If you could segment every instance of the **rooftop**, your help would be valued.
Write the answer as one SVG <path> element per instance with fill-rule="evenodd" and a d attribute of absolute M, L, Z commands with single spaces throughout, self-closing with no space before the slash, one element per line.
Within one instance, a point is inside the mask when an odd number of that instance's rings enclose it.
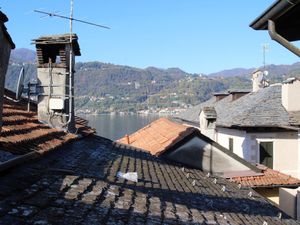
<path fill-rule="evenodd" d="M 60 34 L 56 35 L 42 36 L 37 39 L 35 39 L 33 40 L 33 44 L 40 45 L 54 45 L 65 44 L 69 44 L 70 42 L 70 34 Z M 78 42 L 78 37 L 76 34 L 72 34 L 71 37 L 75 55 L 77 56 L 81 56 L 80 49 Z"/>
<path fill-rule="evenodd" d="M 256 92 L 252 92 L 241 97 L 233 101 L 230 95 L 218 101 L 213 98 L 190 109 L 177 116 L 177 118 L 185 122 L 189 122 L 199 126 L 199 113 L 206 107 L 214 107 L 217 114 L 217 119 L 216 124 L 217 126 L 233 128 L 233 127 L 248 128 L 254 127 L 259 128 L 270 127 L 268 128 L 298 129 L 298 125 L 300 124 L 300 112 L 294 112 L 288 113 L 282 105 L 281 94 L 281 84 L 276 84 L 259 90 Z"/>
<path fill-rule="evenodd" d="M 91 136 L 69 144 L 57 151 L 53 151 L 45 157 L 35 161 L 12 169 L 5 174 L 1 173 L 0 194 L 0 220 L 10 224 L 20 223 L 25 224 L 52 224 L 58 221 L 62 224 L 257 224 L 262 225 L 265 221 L 269 224 L 299 224 L 294 220 L 290 219 L 283 213 L 282 220 L 278 217 L 280 210 L 273 206 L 251 189 L 244 187 L 240 189 L 237 184 L 229 182 L 221 178 L 209 177 L 199 170 L 184 168 L 176 164 L 161 159 L 144 152 L 122 145 L 116 144 L 109 140 L 95 136 Z M 136 171 L 139 179 L 137 183 L 117 177 L 117 171 L 128 172 Z"/>
<path fill-rule="evenodd" d="M 179 124 L 171 121 L 165 118 L 161 118 L 153 122 L 134 133 L 126 137 L 126 136 L 117 141 L 124 144 L 129 144 L 133 147 L 143 149 L 149 152 L 153 155 L 159 155 L 161 154 L 178 142 L 194 132 L 198 130 L 197 129 Z"/>
<path fill-rule="evenodd" d="M 14 155 L 22 155 L 31 152 L 35 152 L 39 154 L 46 152 L 59 147 L 68 142 L 79 138 L 82 136 L 86 136 L 94 133 L 94 130 L 87 126 L 87 121 L 77 117 L 76 119 L 77 135 L 69 133 L 66 133 L 57 129 L 51 128 L 48 126 L 39 122 L 37 118 L 36 109 L 36 105 L 31 102 L 31 111 L 27 111 L 27 102 L 24 98 L 20 102 L 14 100 L 15 94 L 9 90 L 5 90 L 5 93 L 3 109 L 3 124 L 0 139 L 0 148 L 1 152 L 8 152 Z"/>
<path fill-rule="evenodd" d="M 276 23 L 276 29 L 279 34 L 289 41 L 293 41 L 300 40 L 300 32 L 298 28 L 300 24 L 299 22 L 300 8 L 300 0 L 278 0 L 272 5 L 264 12 L 249 25 L 256 30 L 268 30 L 268 20 L 271 20 Z"/>
<path fill-rule="evenodd" d="M 296 187 L 300 186 L 300 180 L 298 179 L 282 173 L 278 171 L 269 168 L 263 165 L 257 165 L 258 168 L 262 171 L 262 175 L 254 176 L 246 176 L 232 177 L 231 180 L 244 186 L 255 188 L 260 187 L 286 187 L 290 186 L 292 187 Z"/>

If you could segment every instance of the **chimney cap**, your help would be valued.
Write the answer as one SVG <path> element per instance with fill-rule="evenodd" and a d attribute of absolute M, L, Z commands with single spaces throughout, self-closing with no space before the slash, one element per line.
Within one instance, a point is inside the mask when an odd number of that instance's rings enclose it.
<path fill-rule="evenodd" d="M 227 96 L 231 93 L 227 92 L 217 92 L 212 94 L 215 96 Z"/>
<path fill-rule="evenodd" d="M 62 45 L 69 44 L 70 42 L 70 34 L 59 34 L 55 35 L 50 35 L 42 36 L 36 39 L 34 39 L 32 40 L 32 44 L 41 45 Z M 74 33 L 71 35 L 74 52 L 76 56 L 80 56 L 81 55 L 78 40 L 78 36 Z"/>
<path fill-rule="evenodd" d="M 292 77 L 290 78 L 289 78 L 282 82 L 284 84 L 291 84 L 295 82 L 295 81 L 299 81 L 299 78 Z"/>

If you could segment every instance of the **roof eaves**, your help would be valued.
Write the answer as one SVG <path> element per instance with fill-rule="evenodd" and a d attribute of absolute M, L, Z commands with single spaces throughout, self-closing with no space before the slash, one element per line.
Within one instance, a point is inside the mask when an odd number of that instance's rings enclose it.
<path fill-rule="evenodd" d="M 216 127 L 232 129 L 244 130 L 245 129 L 262 128 L 279 128 L 288 130 L 299 131 L 300 129 L 300 127 L 293 126 L 275 125 L 255 125 L 251 126 L 249 125 L 233 124 L 229 125 L 223 124 L 218 124 L 217 122 Z"/>
<path fill-rule="evenodd" d="M 268 29 L 268 20 L 270 19 L 275 20 L 279 18 L 280 16 L 284 14 L 300 2 L 300 0 L 278 0 L 273 4 L 259 16 L 250 24 L 250 28 L 251 27 L 256 30 L 264 30 Z"/>

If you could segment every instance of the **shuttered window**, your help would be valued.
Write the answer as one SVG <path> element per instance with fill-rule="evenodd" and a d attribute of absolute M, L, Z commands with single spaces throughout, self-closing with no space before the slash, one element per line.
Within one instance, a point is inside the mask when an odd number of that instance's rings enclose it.
<path fill-rule="evenodd" d="M 273 167 L 273 142 L 260 142 L 260 147 L 259 145 L 260 153 L 260 163 L 272 169 Z"/>

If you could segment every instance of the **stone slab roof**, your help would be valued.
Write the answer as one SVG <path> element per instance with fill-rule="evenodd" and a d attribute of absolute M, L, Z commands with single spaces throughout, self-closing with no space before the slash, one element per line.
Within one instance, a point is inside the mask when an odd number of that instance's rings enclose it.
<path fill-rule="evenodd" d="M 117 141 L 124 144 L 128 144 L 134 147 L 138 148 L 143 149 L 149 152 L 153 155 L 160 155 L 168 149 L 169 149 L 177 143 L 192 133 L 197 131 L 197 129 L 179 124 L 171 121 L 166 118 L 161 118 L 157 120 L 142 128 L 136 132 L 130 135 L 123 137 Z"/>
<path fill-rule="evenodd" d="M 116 144 L 109 140 L 95 136 L 90 136 L 52 152 L 41 159 L 16 167 L 5 173 L 0 173 L 0 220 L 2 224 L 141 224 L 260 224 L 300 224 L 296 221 L 291 219 L 277 208 L 269 203 L 254 191 L 245 187 L 239 189 L 238 185 L 220 178 L 210 177 L 198 170 L 183 168 L 179 165 L 160 159 L 147 153 Z M 128 172 L 136 171 L 138 175 L 138 183 L 128 181 L 117 177 L 117 171 Z M 278 217 L 280 212 L 283 216 L 280 220 Z"/>
<path fill-rule="evenodd" d="M 253 187 L 251 188 L 264 187 L 285 187 L 292 186 L 296 187 L 300 186 L 300 180 L 289 175 L 284 174 L 280 172 L 269 168 L 263 165 L 257 165 L 257 166 L 262 172 L 262 174 L 258 176 L 240 176 L 232 177 L 231 180 L 244 186 Z"/>
<path fill-rule="evenodd" d="M 42 36 L 36 39 L 32 40 L 33 42 L 33 44 L 40 45 L 50 45 L 65 44 L 69 44 L 70 42 L 70 34 L 58 34 L 56 35 L 52 35 Z M 71 37 L 75 55 L 78 56 L 80 56 L 81 55 L 78 41 L 78 37 L 76 34 L 72 34 Z"/>
<path fill-rule="evenodd" d="M 216 102 L 213 98 L 197 106 L 188 110 L 177 117 L 183 121 L 189 121 L 195 124 L 199 124 L 199 114 L 204 107 L 210 106 L 215 108 L 217 115 L 217 119 L 216 124 L 217 126 L 233 128 L 236 127 L 244 128 L 255 127 L 275 127 L 293 129 L 297 129 L 300 123 L 300 112 L 288 113 L 282 105 L 281 102 L 281 84 L 276 84 L 259 90 L 259 91 L 247 94 L 233 101 L 230 95 L 221 100 Z"/>
<path fill-rule="evenodd" d="M 76 126 L 78 129 L 77 135 L 64 132 L 54 128 L 50 128 L 48 125 L 40 123 L 37 118 L 36 107 L 35 103 L 31 103 L 31 111 L 27 112 L 27 101 L 24 99 L 18 102 L 14 101 L 15 93 L 5 89 L 5 95 L 3 109 L 3 124 L 0 136 L 0 149 L 16 155 L 22 155 L 34 151 L 38 153 L 42 153 L 57 148 L 70 141 L 75 140 L 82 136 L 86 136 L 94 133 L 94 130 L 87 126 L 87 121 L 77 117 L 76 120 Z"/>

